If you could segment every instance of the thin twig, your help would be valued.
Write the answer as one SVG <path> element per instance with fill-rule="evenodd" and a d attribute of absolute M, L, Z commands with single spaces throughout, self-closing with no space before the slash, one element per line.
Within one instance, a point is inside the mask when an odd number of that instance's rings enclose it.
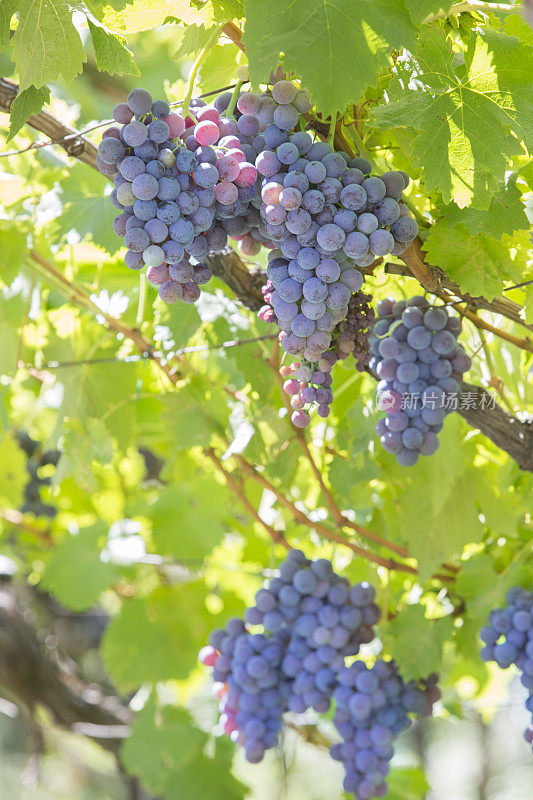
<path fill-rule="evenodd" d="M 43 529 L 29 522 L 25 519 L 25 515 L 16 509 L 4 508 L 0 508 L 0 519 L 13 526 L 34 536 L 47 544 L 51 544 L 52 542 L 50 531 L 48 528 Z"/>
<path fill-rule="evenodd" d="M 225 35 L 243 52 L 245 52 L 245 48 L 242 42 L 242 33 L 240 29 L 232 22 L 227 22 L 224 26 L 222 30 Z"/>
<path fill-rule="evenodd" d="M 235 458 L 246 474 L 268 491 L 272 492 L 282 506 L 286 508 L 297 522 L 315 530 L 326 538 L 343 545 L 364 558 L 387 568 L 404 571 L 414 574 L 418 573 L 416 568 L 406 564 L 402 564 L 391 559 L 384 558 L 354 544 L 343 535 L 337 533 L 326 525 L 320 522 L 312 520 L 303 512 L 299 509 L 273 484 L 241 455 L 235 453 L 231 456 Z"/>
<path fill-rule="evenodd" d="M 67 278 L 50 262 L 34 250 L 29 250 L 30 262 L 36 265 L 39 269 L 58 283 L 65 298 L 81 306 L 87 310 L 100 317 L 105 321 L 106 327 L 122 335 L 134 343 L 137 348 L 145 357 L 154 361 L 166 376 L 172 385 L 176 385 L 182 377 L 181 373 L 177 371 L 175 367 L 163 361 L 161 357 L 154 352 L 153 343 L 148 339 L 137 329 L 127 325 L 99 308 L 81 288 L 69 282 Z"/>
<path fill-rule="evenodd" d="M 350 528 L 364 538 L 390 550 L 402 557 L 407 558 L 408 554 L 405 548 L 389 541 L 350 520 L 339 508 L 330 490 L 325 483 L 320 470 L 311 452 L 303 431 L 296 428 L 294 434 L 311 469 L 320 487 L 323 496 L 334 521 L 337 526 Z M 288 411 L 292 410 L 287 397 L 283 389 L 283 383 L 279 371 L 279 363 L 278 358 L 279 346 L 274 346 L 271 358 L 268 363 L 273 372 L 285 405 Z"/>
<path fill-rule="evenodd" d="M 51 361 L 40 365 L 39 369 L 44 370 L 49 370 L 99 364 L 123 364 L 138 363 L 143 360 L 146 356 L 131 354 L 120 358 L 116 357 L 106 357 L 90 359 L 83 359 L 60 362 L 58 361 Z M 275 334 L 264 335 L 245 339 L 230 340 L 217 345 L 194 345 L 182 348 L 173 353 L 174 357 L 179 357 L 191 353 L 213 351 L 240 346 L 255 342 L 277 338 Z M 164 354 L 157 350 L 152 350 L 152 355 L 164 358 Z M 19 366 L 28 369 L 35 369 L 35 365 L 23 364 L 19 364 Z"/>
<path fill-rule="evenodd" d="M 288 550 L 292 549 L 290 545 L 281 532 L 276 530 L 268 524 L 261 518 L 231 474 L 225 469 L 221 461 L 217 456 L 213 448 L 207 448 L 203 450 L 205 456 L 210 459 L 224 479 L 228 486 L 233 492 L 239 501 L 256 522 L 263 527 L 274 542 L 282 545 Z"/>
<path fill-rule="evenodd" d="M 521 338 L 507 332 L 487 322 L 475 313 L 466 308 L 461 308 L 461 304 L 468 302 L 463 300 L 456 302 L 451 301 L 450 295 L 442 291 L 438 290 L 432 293 L 437 295 L 458 312 L 462 316 L 470 320 L 478 329 L 487 331 L 512 344 L 528 352 L 533 352 L 533 341 L 527 337 Z"/>

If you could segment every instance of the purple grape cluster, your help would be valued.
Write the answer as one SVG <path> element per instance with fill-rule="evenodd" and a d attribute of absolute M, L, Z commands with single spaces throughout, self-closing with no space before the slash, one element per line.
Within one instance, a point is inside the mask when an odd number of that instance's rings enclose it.
<path fill-rule="evenodd" d="M 438 435 L 445 417 L 453 408 L 450 399 L 459 394 L 461 377 L 471 367 L 471 360 L 457 340 L 461 329 L 460 318 L 448 315 L 448 308 L 431 306 L 423 296 L 415 296 L 406 301 L 383 300 L 378 306 L 378 315 L 369 340 L 372 356 L 368 366 L 380 379 L 377 388 L 378 406 L 386 412 L 386 417 L 379 420 L 375 427 L 385 451 L 394 453 L 400 466 L 413 466 L 420 455 L 429 456 L 436 452 L 439 445 Z"/>
<path fill-rule="evenodd" d="M 520 587 L 514 587 L 508 591 L 506 598 L 507 602 L 506 608 L 496 609 L 490 613 L 487 625 L 480 630 L 480 637 L 485 645 L 481 650 L 481 658 L 486 662 L 493 661 L 503 670 L 514 664 L 521 672 L 521 682 L 528 692 L 526 708 L 531 714 L 531 724 L 524 733 L 526 741 L 533 746 L 533 593 Z"/>
<path fill-rule="evenodd" d="M 428 715 L 439 695 L 434 674 L 425 681 L 404 683 L 394 662 L 379 661 L 370 669 L 360 660 L 347 667 L 346 660 L 358 654 L 360 646 L 374 639 L 373 628 L 380 616 L 373 587 L 365 582 L 352 585 L 334 572 L 331 562 L 325 559 L 309 560 L 301 551 L 291 550 L 276 576 L 267 581 L 256 594 L 254 605 L 247 610 L 245 621 L 233 617 L 224 628 L 212 632 L 209 645 L 200 652 L 200 661 L 213 669 L 216 695 L 220 703 L 220 725 L 233 741 L 244 748 L 247 761 L 260 762 L 266 750 L 275 746 L 285 712 L 301 714 L 311 708 L 320 713 L 328 712 L 333 698 L 336 705 L 334 721 L 343 741 L 331 748 L 332 757 L 343 762 L 346 770 L 345 789 L 361 800 L 383 795 L 394 738 L 409 724 L 408 714 Z M 252 632 L 257 626 L 262 626 L 262 632 Z"/>
<path fill-rule="evenodd" d="M 330 405 L 333 401 L 332 378 L 330 374 L 331 368 L 336 359 L 330 351 L 321 357 L 318 365 L 309 362 L 302 364 L 298 362 L 280 367 L 280 374 L 288 379 L 283 382 L 283 390 L 290 398 L 290 403 L 293 410 L 291 420 L 296 427 L 303 428 L 310 424 L 310 412 L 316 404 L 318 416 L 327 417 L 330 412 Z"/>
<path fill-rule="evenodd" d="M 210 637 L 210 644 L 199 653 L 201 662 L 212 668 L 221 710 L 220 724 L 233 740 L 244 747 L 247 759 L 254 763 L 261 760 L 265 750 L 275 745 L 284 712 L 303 713 L 310 707 L 321 713 L 328 711 L 340 669 L 344 669 L 345 657 L 356 655 L 361 645 L 370 642 L 374 638 L 373 628 L 380 616 L 373 587 L 366 582 L 351 586 L 347 580 L 335 574 L 331 562 L 325 559 L 308 560 L 301 551 L 291 550 L 279 571 L 279 576 L 271 578 L 256 594 L 255 603 L 246 613 L 246 623 L 239 619 L 231 619 L 224 630 L 215 630 Z M 262 626 L 263 633 L 250 633 L 249 626 Z"/>
<path fill-rule="evenodd" d="M 199 286 L 209 282 L 212 273 L 203 260 L 209 253 L 220 252 L 226 247 L 228 235 L 238 235 L 254 230 L 259 244 L 273 245 L 258 232 L 259 212 L 249 205 L 256 192 L 257 169 L 247 160 L 241 146 L 235 119 L 222 117 L 216 107 L 208 106 L 200 99 L 191 102 L 190 115 L 171 114 L 168 102 L 154 100 L 145 89 L 134 89 L 125 103 L 119 103 L 113 110 L 113 117 L 122 127 L 112 127 L 106 131 L 98 149 L 97 164 L 102 173 L 115 179 L 110 201 L 122 212 L 112 221 L 115 232 L 123 238 L 126 246 L 125 263 L 131 269 L 139 269 L 146 264 L 148 280 L 159 288 L 160 297 L 166 302 L 196 302 L 200 295 Z"/>
<path fill-rule="evenodd" d="M 346 358 L 350 353 L 355 357 L 357 370 L 361 372 L 368 369 L 371 357 L 369 339 L 370 331 L 375 321 L 375 312 L 371 306 L 372 296 L 361 291 L 352 295 L 349 303 L 347 317 L 339 327 L 338 346 L 336 353 L 338 359 Z"/>
<path fill-rule="evenodd" d="M 358 660 L 341 670 L 338 676 L 338 685 L 333 694 L 336 705 L 334 723 L 343 741 L 331 747 L 331 757 L 343 763 L 345 771 L 344 790 L 361 800 L 384 796 L 387 792 L 386 777 L 389 771 L 389 763 L 394 754 L 393 743 L 401 731 L 410 726 L 409 714 L 427 716 L 431 714 L 432 707 L 441 695 L 436 685 L 438 676 L 434 675 L 419 684 L 413 681 L 406 684 L 402 679 L 395 663 L 378 660 L 371 669 Z"/>
<path fill-rule="evenodd" d="M 290 398 L 290 404 L 294 410 L 291 417 L 294 426 L 302 428 L 310 424 L 312 410 L 316 406 L 318 415 L 324 418 L 329 416 L 331 404 L 333 400 L 331 369 L 337 361 L 347 358 L 351 354 L 355 357 L 357 370 L 362 371 L 368 367 L 370 356 L 368 338 L 370 330 L 374 322 L 374 312 L 370 305 L 371 296 L 359 291 L 352 295 L 349 302 L 346 319 L 336 326 L 329 349 L 322 355 L 316 364 L 311 361 L 294 363 L 290 365 L 283 365 L 280 369 L 280 374 L 286 379 L 282 388 Z"/>
<path fill-rule="evenodd" d="M 307 361 L 316 361 L 328 349 L 330 336 L 336 324 L 345 319 L 351 295 L 362 287 L 363 278 L 357 267 L 369 267 L 376 257 L 391 253 L 400 255 L 417 235 L 417 224 L 400 198 L 410 179 L 402 172 L 388 172 L 380 178 L 371 174 L 371 164 L 363 158 L 351 159 L 345 152 L 336 152 L 328 143 L 316 140 L 306 130 L 296 130 L 299 120 L 298 110 L 292 106 L 297 90 L 290 81 L 280 81 L 273 86 L 270 101 L 267 93 L 262 96 L 262 121 L 270 122 L 258 137 L 265 144 L 254 164 L 262 177 L 260 213 L 265 224 L 265 233 L 279 248 L 271 254 L 267 275 L 270 283 L 260 315 L 267 320 L 276 321 L 282 329 L 281 341 L 286 352 L 292 355 L 304 355 Z M 259 100 L 248 94 L 251 103 Z"/>
<path fill-rule="evenodd" d="M 225 733 L 231 736 L 232 740 L 245 749 L 246 759 L 251 763 L 257 763 L 262 760 L 265 751 L 275 746 L 282 723 L 282 715 L 287 703 L 288 686 L 280 677 L 280 667 L 286 645 L 286 635 L 268 636 L 250 633 L 241 619 L 233 618 L 228 621 L 225 630 L 220 629 L 213 632 L 210 638 L 211 645 L 200 653 L 200 658 L 204 664 L 213 667 L 213 679 L 219 684 L 221 708 L 220 723 Z"/>
<path fill-rule="evenodd" d="M 325 559 L 308 560 L 301 551 L 293 550 L 281 566 L 279 577 L 273 578 L 256 594 L 255 605 L 246 611 L 246 621 L 251 625 L 261 625 L 272 635 L 285 630 L 289 635 L 286 652 L 281 664 L 281 673 L 290 683 L 289 710 L 300 714 L 310 707 L 321 713 L 328 711 L 338 671 L 344 667 L 344 658 L 358 654 L 361 644 L 370 642 L 374 638 L 373 627 L 379 620 L 380 610 L 374 601 L 375 591 L 369 583 L 361 583 L 350 586 L 349 582 L 334 572 L 331 562 Z"/>

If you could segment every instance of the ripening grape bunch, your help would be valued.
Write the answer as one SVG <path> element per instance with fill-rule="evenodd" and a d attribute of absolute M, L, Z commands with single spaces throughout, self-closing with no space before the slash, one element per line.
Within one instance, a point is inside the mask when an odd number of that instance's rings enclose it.
<path fill-rule="evenodd" d="M 377 422 L 376 431 L 385 450 L 394 454 L 400 466 L 413 466 L 420 455 L 429 456 L 435 453 L 439 445 L 438 434 L 442 428 L 445 416 L 454 408 L 449 399 L 459 394 L 461 377 L 471 367 L 471 360 L 457 340 L 461 329 L 461 319 L 449 315 L 447 308 L 431 306 L 423 296 L 414 296 L 408 300 L 396 301 L 385 299 L 377 305 L 378 316 L 369 339 L 372 356 L 368 366 L 379 378 L 377 389 L 378 405 L 387 415 Z"/>
<path fill-rule="evenodd" d="M 333 721 L 343 741 L 331 747 L 331 756 L 344 764 L 345 774 L 343 786 L 345 792 L 354 794 L 358 800 L 367 800 L 387 794 L 386 777 L 390 769 L 389 763 L 394 754 L 394 741 L 411 723 L 409 715 L 426 716 L 431 715 L 433 704 L 442 696 L 436 684 L 438 679 L 434 673 L 426 681 L 405 683 L 402 679 L 396 663 L 378 659 L 370 669 L 363 661 L 356 661 L 341 671 L 338 677 L 338 686 L 333 695 L 336 705 Z"/>
<path fill-rule="evenodd" d="M 312 410 L 316 408 L 318 415 L 323 418 L 328 418 L 333 397 L 331 371 L 336 362 L 344 359 L 351 355 L 355 357 L 357 370 L 361 371 L 367 368 L 370 360 L 368 336 L 374 321 L 375 315 L 370 303 L 373 298 L 359 290 L 349 298 L 347 317 L 335 327 L 329 349 L 323 353 L 316 364 L 297 362 L 280 367 L 280 374 L 286 379 L 283 384 L 283 390 L 290 398 L 290 405 L 294 410 L 290 416 L 295 427 L 305 427 L 310 424 Z"/>
<path fill-rule="evenodd" d="M 520 680 L 528 692 L 526 708 L 531 715 L 531 725 L 526 729 L 524 736 L 527 742 L 533 746 L 533 592 L 515 586 L 506 593 L 507 607 L 493 610 L 490 614 L 487 625 L 480 630 L 480 637 L 484 644 L 480 654 L 485 662 L 493 661 L 503 670 L 514 664 L 521 673 Z"/>
<path fill-rule="evenodd" d="M 242 152 L 236 120 L 222 117 L 215 107 L 206 105 L 202 99 L 193 100 L 185 116 L 171 112 L 167 101 L 154 100 L 145 89 L 134 89 L 125 103 L 119 103 L 113 110 L 113 118 L 123 126 L 106 129 L 98 150 L 97 164 L 101 172 L 115 181 L 110 201 L 122 212 L 113 220 L 113 227 L 128 249 L 125 255 L 125 265 L 134 270 L 147 266 L 147 277 L 159 290 L 160 297 L 166 302 L 195 303 L 200 295 L 199 286 L 209 282 L 212 273 L 203 260 L 209 253 L 220 252 L 226 247 L 228 234 L 257 221 L 252 209 L 252 218 L 236 223 L 237 217 L 248 214 L 249 204 L 255 193 L 257 171 Z M 255 227 L 259 240 L 264 240 Z"/>
<path fill-rule="evenodd" d="M 58 464 L 60 457 L 60 452 L 56 449 L 43 451 L 39 442 L 35 440 L 25 431 L 15 431 L 15 437 L 19 446 L 27 455 L 26 471 L 29 477 L 24 488 L 24 502 L 20 509 L 24 513 L 31 513 L 35 515 L 51 518 L 57 516 L 57 509 L 53 505 L 43 502 L 41 492 L 44 486 L 49 486 L 52 482 L 52 477 L 50 473 Z"/>
<path fill-rule="evenodd" d="M 354 325 L 357 315 L 351 314 L 351 329 L 338 327 L 349 318 L 351 298 L 360 292 L 364 279 L 358 267 L 369 267 L 376 257 L 390 253 L 400 255 L 416 236 L 417 227 L 401 197 L 410 180 L 405 173 L 390 171 L 378 178 L 367 159 L 352 159 L 304 129 L 311 104 L 305 90 L 284 79 L 259 94 L 239 91 L 221 93 L 210 107 L 199 97 L 180 113 L 171 112 L 167 101 L 154 101 L 147 90 L 136 89 L 112 111 L 118 126 L 106 130 L 98 150 L 97 167 L 115 182 L 110 201 L 121 211 L 112 224 L 128 249 L 124 259 L 130 270 L 148 266 L 147 275 L 165 302 L 196 302 L 212 273 L 203 259 L 225 248 L 230 237 L 243 255 L 255 256 L 263 245 L 270 250 L 261 319 L 278 324 L 284 352 L 304 358 L 306 372 L 328 374 L 336 358 L 352 351 L 364 361 L 365 342 Z M 292 397 L 294 423 L 303 428 L 309 421 L 309 410 L 316 406 L 323 417 L 328 414 L 330 391 L 327 378 L 320 383 L 302 379 L 309 399 L 318 393 L 319 401 Z M 330 369 L 315 367 L 325 353 Z"/>
<path fill-rule="evenodd" d="M 301 551 L 291 550 L 276 576 L 268 580 L 256 594 L 255 604 L 247 610 L 245 619 L 231 618 L 224 629 L 215 630 L 210 637 L 210 644 L 200 652 L 200 661 L 213 669 L 214 689 L 220 704 L 220 728 L 243 748 L 248 762 L 259 763 L 266 751 L 276 746 L 285 712 L 303 714 L 310 708 L 319 713 L 327 713 L 333 698 L 336 702 L 335 722 L 344 743 L 332 747 L 332 757 L 344 761 L 346 770 L 345 788 L 361 800 L 379 795 L 385 782 L 388 764 L 393 754 L 392 740 L 409 724 L 408 713 L 426 714 L 439 696 L 434 675 L 425 683 L 403 683 L 393 662 L 379 661 L 370 671 L 360 660 L 346 668 L 346 658 L 356 656 L 361 646 L 374 640 L 373 627 L 381 618 L 373 587 L 365 582 L 353 585 L 335 573 L 331 562 L 325 559 L 309 560 Z M 368 671 L 368 678 L 352 680 L 352 674 Z"/>

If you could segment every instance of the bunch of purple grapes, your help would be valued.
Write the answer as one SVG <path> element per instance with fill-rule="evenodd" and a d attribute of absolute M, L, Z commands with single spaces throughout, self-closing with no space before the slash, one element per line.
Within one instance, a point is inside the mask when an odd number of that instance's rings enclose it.
<path fill-rule="evenodd" d="M 268 636 L 250 633 L 241 619 L 232 617 L 224 630 L 220 629 L 213 632 L 210 638 L 211 645 L 200 652 L 200 659 L 205 665 L 213 667 L 213 679 L 218 683 L 217 690 L 221 706 L 220 724 L 226 734 L 230 735 L 233 741 L 245 749 L 246 759 L 251 763 L 257 763 L 262 760 L 265 750 L 275 747 L 282 723 L 282 715 L 287 703 L 288 686 L 280 677 L 280 667 L 286 645 L 286 637 L 282 635 Z"/>
<path fill-rule="evenodd" d="M 317 364 L 296 362 L 290 365 L 283 365 L 280 369 L 280 374 L 287 379 L 283 382 L 283 390 L 290 398 L 290 403 L 293 410 L 291 420 L 296 427 L 303 428 L 310 424 L 310 412 L 316 405 L 319 416 L 326 418 L 330 412 L 330 405 L 333 400 L 333 393 L 331 389 L 332 379 L 330 372 L 333 364 L 336 360 L 332 352 L 326 352 Z"/>
<path fill-rule="evenodd" d="M 343 668 L 345 657 L 356 655 L 361 645 L 374 639 L 373 626 L 379 621 L 380 611 L 374 601 L 375 591 L 369 583 L 361 583 L 350 586 L 349 582 L 334 572 L 331 562 L 325 559 L 308 560 L 301 551 L 293 550 L 281 566 L 279 577 L 272 579 L 257 593 L 254 606 L 247 610 L 246 621 L 251 625 L 263 625 L 265 630 L 273 634 L 285 630 L 289 636 L 285 655 L 281 664 L 282 677 L 290 682 L 290 694 L 288 700 L 288 709 L 296 713 L 304 713 L 309 706 L 321 714 L 328 710 L 338 671 Z"/>
<path fill-rule="evenodd" d="M 471 367 L 471 360 L 457 340 L 461 329 L 461 319 L 449 315 L 447 308 L 431 306 L 423 296 L 415 296 L 406 301 L 383 300 L 378 306 L 378 318 L 374 324 L 369 342 L 372 355 L 368 366 L 380 379 L 377 388 L 378 406 L 386 412 L 386 417 L 379 420 L 375 427 L 385 451 L 393 453 L 401 466 L 413 466 L 420 455 L 431 456 L 439 446 L 438 434 L 442 427 L 445 416 L 453 409 L 452 397 L 458 397 L 462 375 Z"/>
<path fill-rule="evenodd" d="M 111 201 L 122 212 L 113 220 L 114 229 L 128 248 L 124 261 L 130 269 L 139 269 L 146 264 L 148 280 L 159 287 L 160 297 L 166 302 L 196 302 L 200 295 L 199 286 L 208 282 L 211 276 L 210 268 L 202 261 L 209 253 L 222 251 L 226 247 L 228 235 L 253 226 L 260 241 L 270 245 L 257 230 L 258 212 L 249 205 L 256 192 L 257 169 L 247 159 L 242 149 L 236 120 L 221 116 L 217 108 L 208 106 L 200 99 L 191 102 L 191 112 L 185 117 L 171 111 L 167 102 L 154 100 L 145 89 L 134 89 L 125 103 L 119 103 L 113 110 L 114 119 L 123 127 L 112 127 L 106 131 L 98 149 L 97 164 L 102 173 L 115 179 Z"/>
<path fill-rule="evenodd" d="M 424 716 L 430 715 L 434 704 L 441 696 L 436 684 L 438 676 L 434 675 L 419 684 L 413 681 L 405 684 L 395 663 L 378 660 L 371 669 L 359 660 L 339 672 L 338 685 L 333 695 L 336 705 L 334 723 L 343 741 L 332 746 L 331 754 L 334 759 L 342 762 L 345 768 L 344 791 L 355 794 L 357 800 L 384 796 L 387 792 L 386 777 L 389 771 L 389 763 L 394 754 L 393 744 L 400 732 L 410 726 L 409 714 Z"/>
<path fill-rule="evenodd" d="M 232 618 L 223 629 L 212 631 L 209 644 L 200 651 L 200 661 L 213 669 L 216 695 L 220 703 L 220 724 L 224 732 L 245 749 L 246 759 L 252 763 L 260 762 L 266 750 L 275 747 L 285 711 L 301 714 L 311 708 L 320 713 L 327 713 L 334 698 L 336 705 L 334 721 L 344 742 L 331 748 L 332 757 L 344 762 L 346 768 L 345 789 L 361 800 L 382 795 L 394 738 L 409 724 L 408 713 L 428 714 L 439 695 L 434 675 L 425 682 L 404 684 L 394 664 L 378 661 L 371 670 L 358 661 L 348 668 L 344 659 L 358 655 L 361 645 L 374 639 L 373 628 L 380 616 L 373 587 L 365 582 L 353 585 L 335 573 L 327 559 L 310 560 L 300 551 L 292 550 L 280 567 L 279 575 L 268 580 L 256 594 L 255 605 L 246 611 L 246 622 Z M 262 633 L 251 632 L 258 626 L 262 626 Z"/>
<path fill-rule="evenodd" d="M 324 418 L 329 416 L 331 403 L 333 399 L 331 370 L 336 362 L 345 359 L 352 353 L 356 361 L 356 368 L 361 371 L 367 368 L 370 360 L 368 337 L 375 318 L 374 312 L 370 305 L 371 296 L 359 291 L 352 295 L 349 301 L 347 315 L 344 321 L 338 324 L 335 328 L 329 349 L 321 355 L 317 363 L 310 362 L 296 362 L 280 367 L 280 374 L 286 379 L 282 388 L 290 398 L 290 404 L 294 410 L 291 417 L 294 426 L 302 428 L 308 426 L 311 419 L 310 412 L 316 406 L 318 415 Z M 263 294 L 269 294 L 267 289 Z"/>
<path fill-rule="evenodd" d="M 363 277 L 357 267 L 369 267 L 377 256 L 402 253 L 416 236 L 417 227 L 401 197 L 410 180 L 404 172 L 388 172 L 380 177 L 371 175 L 371 164 L 363 158 L 353 159 L 304 130 L 302 116 L 312 108 L 307 93 L 288 80 L 280 80 L 262 94 L 224 92 L 208 107 L 202 99 L 192 100 L 188 114 L 172 113 L 166 101 L 154 101 L 148 91 L 136 88 L 112 113 L 119 125 L 105 131 L 96 159 L 102 173 L 115 179 L 111 202 L 121 211 L 112 224 L 128 248 L 124 261 L 131 270 L 148 266 L 147 276 L 165 302 L 197 302 L 201 285 L 209 282 L 211 271 L 203 259 L 225 248 L 230 237 L 243 255 L 256 255 L 263 245 L 270 249 L 261 319 L 278 324 L 284 352 L 305 358 L 301 368 L 308 378 L 299 378 L 300 387 L 291 394 L 292 420 L 300 428 L 310 423 L 309 411 L 316 407 L 320 416 L 327 417 L 332 399 L 329 374 L 335 361 L 354 351 L 361 369 L 366 366 L 365 341 L 369 314 L 361 292 Z M 361 308 L 353 307 L 353 296 L 363 298 Z"/>
<path fill-rule="evenodd" d="M 481 650 L 481 656 L 484 661 L 494 661 L 503 670 L 514 664 L 521 672 L 521 682 L 528 692 L 526 708 L 531 714 L 532 725 L 527 728 L 524 734 L 526 741 L 533 746 L 533 592 L 515 586 L 507 592 L 507 607 L 493 610 L 489 615 L 488 624 L 480 630 L 480 637 L 485 645 Z"/>

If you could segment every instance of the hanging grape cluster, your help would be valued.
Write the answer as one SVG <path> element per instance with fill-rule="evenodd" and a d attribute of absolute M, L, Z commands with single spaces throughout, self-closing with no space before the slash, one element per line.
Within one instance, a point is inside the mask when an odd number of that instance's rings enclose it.
<path fill-rule="evenodd" d="M 521 671 L 520 681 L 528 692 L 526 708 L 531 715 L 531 724 L 524 733 L 525 740 L 533 746 L 533 592 L 519 587 L 514 587 L 507 592 L 507 607 L 493 610 L 490 615 L 486 626 L 481 629 L 480 636 L 485 645 L 481 650 L 481 657 L 485 662 L 494 661 L 502 670 L 514 665 Z"/>
<path fill-rule="evenodd" d="M 42 516 L 51 518 L 57 516 L 57 510 L 54 506 L 44 502 L 41 496 L 42 488 L 50 485 L 52 481 L 51 473 L 56 467 L 60 457 L 60 452 L 56 449 L 43 451 L 40 443 L 34 439 L 25 431 L 17 431 L 15 434 L 19 447 L 25 452 L 28 457 L 26 468 L 28 475 L 28 479 L 24 489 L 24 501 L 20 510 L 24 513 L 31 513 L 37 516 Z"/>
<path fill-rule="evenodd" d="M 445 417 L 454 408 L 449 399 L 459 396 L 461 376 L 471 367 L 471 360 L 457 340 L 461 329 L 460 318 L 449 315 L 447 308 L 431 306 L 423 296 L 415 296 L 406 301 L 383 300 L 378 306 L 378 317 L 373 327 L 370 342 L 372 357 L 369 364 L 380 380 L 377 387 L 378 406 L 386 412 L 386 417 L 379 420 L 375 427 L 385 451 L 394 453 L 400 466 L 413 466 L 420 455 L 431 456 L 439 447 L 438 434 L 442 428 Z"/>
<path fill-rule="evenodd" d="M 279 574 L 266 582 L 256 595 L 255 605 L 247 610 L 245 621 L 233 617 L 224 628 L 212 632 L 209 645 L 200 652 L 201 662 L 212 668 L 216 694 L 220 702 L 220 727 L 238 744 L 244 748 L 247 760 L 254 764 L 261 761 L 266 750 L 276 746 L 285 711 L 303 715 L 310 707 L 319 713 L 327 713 L 333 698 L 336 704 L 334 720 L 343 742 L 332 746 L 331 755 L 346 766 L 345 790 L 362 800 L 385 794 L 388 763 L 393 755 L 393 740 L 409 723 L 408 714 L 428 714 L 440 695 L 433 675 L 425 682 L 403 682 L 394 663 L 380 660 L 369 670 L 362 661 L 355 661 L 347 668 L 345 659 L 358 655 L 361 646 L 374 640 L 373 627 L 381 618 L 373 587 L 365 582 L 352 585 L 334 572 L 331 562 L 325 559 L 310 560 L 300 551 L 292 550 L 280 567 Z"/>
<path fill-rule="evenodd" d="M 410 180 L 404 172 L 388 172 L 380 177 L 372 174 L 371 164 L 364 158 L 352 159 L 302 128 L 311 106 L 307 93 L 289 80 L 281 80 L 259 95 L 248 92 L 221 93 L 210 107 L 201 99 L 193 100 L 183 114 L 171 112 L 166 101 L 154 101 L 148 91 L 138 88 L 114 108 L 113 116 L 121 126 L 106 130 L 96 160 L 101 171 L 115 180 L 111 200 L 121 212 L 114 220 L 114 228 L 129 249 L 124 259 L 130 270 L 148 266 L 147 276 L 165 302 L 196 302 L 200 296 L 199 286 L 207 282 L 212 273 L 203 259 L 226 248 L 228 237 L 238 242 L 238 250 L 245 255 L 257 255 L 262 245 L 270 249 L 261 319 L 278 324 L 283 351 L 304 358 L 291 372 L 292 382 L 288 384 L 295 426 L 309 425 L 311 409 L 317 408 L 319 416 L 327 417 L 332 399 L 330 372 L 335 361 L 353 352 L 360 370 L 368 365 L 366 333 L 372 321 L 369 297 L 360 291 L 364 279 L 358 267 L 369 267 L 377 256 L 402 253 L 416 235 L 417 227 L 401 197 Z M 299 366 L 301 371 L 297 388 L 292 374 Z"/>

